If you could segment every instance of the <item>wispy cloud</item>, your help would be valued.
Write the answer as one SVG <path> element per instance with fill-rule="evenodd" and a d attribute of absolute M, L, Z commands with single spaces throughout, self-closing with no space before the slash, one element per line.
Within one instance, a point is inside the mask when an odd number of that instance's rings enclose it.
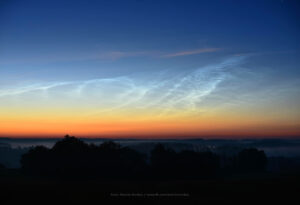
<path fill-rule="evenodd" d="M 190 50 L 182 51 L 174 53 L 167 54 L 162 56 L 163 57 L 168 58 L 182 56 L 193 55 L 197 54 L 206 53 L 215 52 L 220 50 L 220 48 L 201 48 L 203 49 Z"/>
<path fill-rule="evenodd" d="M 94 58 L 110 60 L 117 60 L 122 58 L 135 57 L 144 56 L 148 56 L 168 58 L 176 57 L 180 56 L 184 56 L 206 53 L 216 52 L 222 49 L 218 48 L 201 48 L 203 49 L 187 50 L 174 53 L 164 53 L 156 51 L 138 51 L 134 52 L 130 51 L 109 51 L 100 53 L 97 57 L 94 57 Z"/>
<path fill-rule="evenodd" d="M 99 108 L 103 111 L 117 110 L 121 108 L 133 108 L 149 110 L 153 108 L 160 111 L 157 115 L 166 114 L 175 109 L 186 110 L 197 110 L 198 103 L 215 91 L 220 83 L 227 79 L 226 69 L 240 62 L 242 58 L 234 57 L 236 58 L 226 60 L 218 64 L 202 67 L 191 71 L 187 73 L 178 73 L 175 75 L 164 74 L 157 78 L 156 72 L 147 76 L 147 80 L 132 76 L 129 76 L 81 81 L 55 82 L 46 84 L 35 84 L 24 87 L 19 87 L 8 89 L 0 89 L 0 97 L 3 103 L 8 103 L 16 97 L 18 101 L 23 103 L 27 102 L 30 103 L 60 104 L 60 106 L 69 106 L 69 104 L 75 102 L 82 106 L 94 106 L 96 113 Z M 29 100 L 20 100 L 24 98 Z"/>
<path fill-rule="evenodd" d="M 170 58 L 182 56 L 194 55 L 203 53 L 207 53 L 216 52 L 222 49 L 218 48 L 201 48 L 203 49 L 189 50 L 181 51 L 173 53 L 154 50 L 142 50 L 138 51 L 122 50 L 93 51 L 79 52 L 63 52 L 59 53 L 47 54 L 43 55 L 43 54 L 30 55 L 25 57 L 23 56 L 19 58 L 18 57 L 8 58 L 0 58 L 0 65 L 15 64 L 38 63 L 36 64 L 45 63 L 68 62 L 80 61 L 99 60 L 106 60 L 113 61 L 125 58 L 142 57 L 166 58 Z"/>

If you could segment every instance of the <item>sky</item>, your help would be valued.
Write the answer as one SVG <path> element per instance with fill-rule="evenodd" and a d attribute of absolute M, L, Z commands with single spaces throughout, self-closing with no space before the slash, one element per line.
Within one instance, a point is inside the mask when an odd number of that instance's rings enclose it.
<path fill-rule="evenodd" d="M 237 1 L 224 0 L 190 1 L 113 0 L 109 1 L 60 1 L 56 0 L 34 1 L 2 0 L 0 4 L 0 137 L 59 137 L 69 134 L 82 137 L 185 138 L 247 138 L 300 137 L 300 3 L 296 1 L 281 0 Z"/>

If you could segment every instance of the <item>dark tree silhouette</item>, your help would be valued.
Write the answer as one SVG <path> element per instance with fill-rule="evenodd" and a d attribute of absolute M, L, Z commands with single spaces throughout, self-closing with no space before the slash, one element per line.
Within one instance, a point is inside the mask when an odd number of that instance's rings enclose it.
<path fill-rule="evenodd" d="M 173 172 L 175 168 L 176 154 L 173 150 L 169 149 L 167 149 L 161 144 L 157 144 L 151 152 L 150 163 L 152 170 L 151 170 L 154 176 L 157 177 L 162 177 L 167 178 L 173 176 L 174 174 Z"/>
<path fill-rule="evenodd" d="M 43 175 L 48 174 L 45 172 L 51 171 L 46 169 L 49 167 L 51 167 L 49 159 L 49 154 L 50 150 L 47 148 L 43 146 L 37 146 L 32 149 L 30 149 L 27 153 L 23 154 L 21 160 L 22 168 L 25 173 L 36 175 Z"/>
<path fill-rule="evenodd" d="M 180 170 L 182 175 L 186 178 L 192 177 L 193 178 L 199 178 L 215 176 L 220 168 L 220 162 L 219 157 L 211 152 L 201 152 L 187 151 L 183 151 L 178 154 L 177 165 L 178 170 Z"/>
<path fill-rule="evenodd" d="M 188 178 L 204 178 L 214 176 L 217 172 L 220 167 L 219 164 L 219 157 L 211 152 L 204 152 L 184 151 L 177 153 L 170 149 L 166 149 L 162 144 L 158 144 L 151 153 L 151 164 L 154 175 L 166 178 L 179 178 L 183 179 Z"/>
<path fill-rule="evenodd" d="M 23 171 L 28 174 L 37 175 L 43 175 L 68 178 L 69 177 L 89 177 L 112 178 L 126 177 L 128 178 L 140 176 L 142 171 L 146 165 L 144 158 L 145 156 L 135 151 L 128 148 L 123 148 L 118 144 L 111 141 L 104 142 L 99 147 L 93 144 L 89 145 L 81 140 L 67 135 L 65 138 L 59 141 L 50 150 L 42 146 L 38 146 L 32 149 L 27 153 L 22 156 L 21 162 Z"/>
<path fill-rule="evenodd" d="M 245 149 L 238 153 L 237 162 L 238 170 L 242 172 L 260 172 L 265 171 L 265 170 L 267 163 L 267 158 L 264 152 L 265 151 L 260 151 L 255 148 L 248 148 L 250 149 Z"/>

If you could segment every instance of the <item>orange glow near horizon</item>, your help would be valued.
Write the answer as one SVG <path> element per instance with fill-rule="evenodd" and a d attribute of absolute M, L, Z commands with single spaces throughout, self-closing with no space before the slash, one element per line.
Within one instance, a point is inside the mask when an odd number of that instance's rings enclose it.
<path fill-rule="evenodd" d="M 128 110 L 117 114 L 112 112 L 107 115 L 103 114 L 102 118 L 92 115 L 87 116 L 80 113 L 75 114 L 70 111 L 62 113 L 57 110 L 46 112 L 39 111 L 35 113 L 27 110 L 20 115 L 20 113 L 11 112 L 9 116 L 0 116 L 0 136 L 5 137 L 61 137 L 68 134 L 80 137 L 100 137 L 123 138 L 131 137 L 134 138 L 183 138 L 187 137 L 192 138 L 250 138 L 287 137 L 298 137 L 300 132 L 300 126 L 291 124 L 282 120 L 277 120 L 272 117 L 272 120 L 267 117 L 262 117 L 258 118 L 247 114 L 247 118 L 241 113 L 237 115 L 219 111 L 215 113 L 207 111 L 207 114 L 199 115 L 192 115 L 183 111 L 174 113 L 167 115 L 160 115 L 150 114 L 145 111 Z"/>

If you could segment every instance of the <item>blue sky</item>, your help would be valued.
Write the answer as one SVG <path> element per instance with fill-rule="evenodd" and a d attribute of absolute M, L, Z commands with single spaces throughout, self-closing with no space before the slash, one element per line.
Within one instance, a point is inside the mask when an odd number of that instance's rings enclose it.
<path fill-rule="evenodd" d="M 299 112 L 295 112 L 300 106 L 299 96 L 300 74 L 299 70 L 300 44 L 300 4 L 296 1 L 275 0 L 271 1 L 224 1 L 220 0 L 208 1 L 58 1 L 30 1 L 6 0 L 0 2 L 0 98 L 3 109 L 14 102 L 17 106 L 43 105 L 45 101 L 64 106 L 76 99 L 89 99 L 77 102 L 77 108 L 92 105 L 96 107 L 113 109 L 126 106 L 139 108 L 148 103 L 148 108 L 159 107 L 160 114 L 167 112 L 170 108 L 183 109 L 189 106 L 189 113 L 208 107 L 218 109 L 229 105 L 228 112 L 240 112 L 240 108 L 260 111 L 270 107 L 283 110 L 278 116 L 287 116 L 285 120 L 298 127 Z M 40 90 L 49 90 L 50 95 L 41 94 Z M 81 89 L 83 93 L 73 93 Z"/>

